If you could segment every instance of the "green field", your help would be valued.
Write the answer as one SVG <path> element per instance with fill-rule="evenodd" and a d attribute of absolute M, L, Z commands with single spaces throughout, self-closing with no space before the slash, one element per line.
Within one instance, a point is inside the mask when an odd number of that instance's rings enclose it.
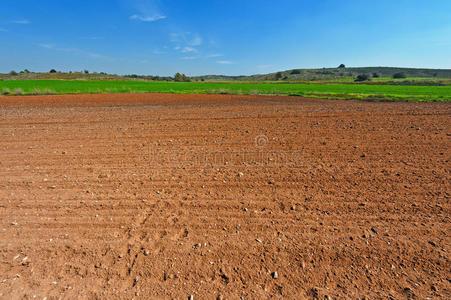
<path fill-rule="evenodd" d="M 149 92 L 172 93 L 225 94 L 262 94 L 295 95 L 309 97 L 344 99 L 383 100 L 430 101 L 451 101 L 451 86 L 389 85 L 363 84 L 326 84 L 312 83 L 300 84 L 278 83 L 243 83 L 195 82 L 158 82 L 127 80 L 0 80 L 0 90 L 3 95 L 14 95 L 61 94 L 96 93 L 140 93 Z"/>

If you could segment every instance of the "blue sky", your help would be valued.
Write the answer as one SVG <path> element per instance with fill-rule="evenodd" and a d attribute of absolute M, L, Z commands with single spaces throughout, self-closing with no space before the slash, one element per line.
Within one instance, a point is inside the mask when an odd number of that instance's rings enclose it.
<path fill-rule="evenodd" d="M 451 0 L 278 0 L 227 0 L 221 1 L 175 0 L 0 0 L 0 72 L 19 71 L 26 68 L 33 71 L 47 71 L 53 68 L 64 71 L 87 69 L 91 71 L 125 74 L 173 75 L 177 71 L 189 75 L 216 74 L 234 75 L 264 73 L 295 68 L 335 67 L 342 63 L 348 66 L 385 66 L 451 68 Z"/>

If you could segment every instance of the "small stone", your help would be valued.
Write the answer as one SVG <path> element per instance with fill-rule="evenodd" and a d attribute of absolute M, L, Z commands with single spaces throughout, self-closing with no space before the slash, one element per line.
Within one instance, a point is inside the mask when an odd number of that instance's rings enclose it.
<path fill-rule="evenodd" d="M 364 154 L 363 152 L 361 155 L 361 158 L 365 158 L 366 156 L 365 152 Z"/>
<path fill-rule="evenodd" d="M 276 271 L 271 274 L 271 275 L 273 279 L 277 279 L 278 278 L 278 274 Z"/>
<path fill-rule="evenodd" d="M 248 208 L 246 208 L 242 209 L 246 212 L 248 211 Z"/>
<path fill-rule="evenodd" d="M 377 230 L 373 227 L 372 226 L 371 230 L 373 233 L 378 234 Z"/>
<path fill-rule="evenodd" d="M 11 225 L 15 226 L 19 224 L 16 222 L 11 222 Z"/>
<path fill-rule="evenodd" d="M 429 244 L 435 247 L 437 245 L 432 241 L 428 241 Z"/>
<path fill-rule="evenodd" d="M 255 240 L 259 243 L 261 243 L 263 242 L 259 239 L 257 239 Z"/>
<path fill-rule="evenodd" d="M 273 185 L 275 183 L 272 181 L 268 181 L 269 186 L 270 185 Z"/>
<path fill-rule="evenodd" d="M 244 173 L 240 172 L 238 173 L 238 177 L 243 177 L 244 175 Z"/>
<path fill-rule="evenodd" d="M 21 262 L 22 265 L 25 265 L 29 263 L 29 260 L 27 263 L 28 257 L 24 257 Z"/>
<path fill-rule="evenodd" d="M 188 298 L 188 300 L 194 300 L 194 296 L 193 295 L 189 295 Z"/>
<path fill-rule="evenodd" d="M 302 261 L 300 264 L 301 268 L 304 269 L 305 269 L 305 263 Z"/>

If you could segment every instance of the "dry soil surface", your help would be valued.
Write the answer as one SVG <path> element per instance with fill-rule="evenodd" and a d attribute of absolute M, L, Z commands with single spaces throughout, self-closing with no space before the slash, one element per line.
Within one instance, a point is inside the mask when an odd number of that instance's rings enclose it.
<path fill-rule="evenodd" d="M 119 299 L 128 298 L 223 299 L 263 299 L 267 298 L 310 299 L 451 298 L 450 231 L 450 169 L 451 103 L 380 103 L 306 99 L 297 97 L 139 94 L 88 95 L 0 97 L 0 299 Z"/>

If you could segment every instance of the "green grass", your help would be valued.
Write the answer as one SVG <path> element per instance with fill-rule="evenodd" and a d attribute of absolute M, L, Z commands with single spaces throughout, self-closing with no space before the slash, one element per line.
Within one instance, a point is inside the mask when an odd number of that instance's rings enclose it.
<path fill-rule="evenodd" d="M 437 101 L 451 101 L 451 86 L 432 86 L 398 85 L 354 84 L 291 84 L 269 83 L 226 83 L 204 82 L 158 82 L 123 80 L 0 80 L 0 90 L 5 94 L 15 95 L 14 91 L 22 91 L 24 95 L 49 94 L 105 93 L 125 93 L 134 92 L 138 93 L 149 92 L 171 93 L 228 94 L 262 94 L 295 95 L 309 97 L 344 99 L 383 100 Z"/>

